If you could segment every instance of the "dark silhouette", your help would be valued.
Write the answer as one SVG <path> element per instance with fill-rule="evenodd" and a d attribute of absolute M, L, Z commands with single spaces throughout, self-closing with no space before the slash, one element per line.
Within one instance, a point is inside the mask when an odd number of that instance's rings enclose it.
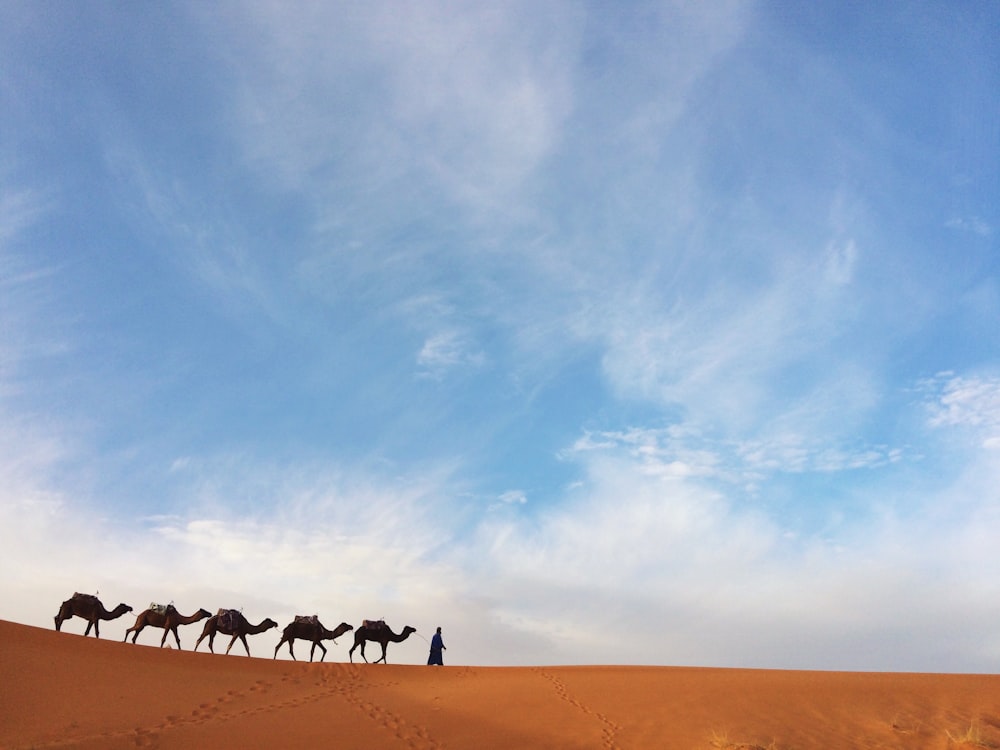
<path fill-rule="evenodd" d="M 443 666 L 443 652 L 446 648 L 443 643 L 441 627 L 437 627 L 436 632 L 432 638 L 430 645 L 430 651 L 428 661 L 428 665 L 436 665 Z"/>
<path fill-rule="evenodd" d="M 365 620 L 361 626 L 355 630 L 354 643 L 349 652 L 349 657 L 353 664 L 353 651 L 360 646 L 362 658 L 368 663 L 365 654 L 365 641 L 373 641 L 381 644 L 382 656 L 375 663 L 382 662 L 386 663 L 386 651 L 388 642 L 403 642 L 411 633 L 415 633 L 416 629 L 407 625 L 399 635 L 395 634 L 384 621 L 373 621 Z"/>
<path fill-rule="evenodd" d="M 284 628 L 281 640 L 275 648 L 274 655 L 275 660 L 281 646 L 287 642 L 293 660 L 297 660 L 294 654 L 293 643 L 296 638 L 311 641 L 310 662 L 313 662 L 314 652 L 318 646 L 322 651 L 321 662 L 325 659 L 328 650 L 320 641 L 325 640 L 334 640 L 338 637 L 354 629 L 351 625 L 343 622 L 332 631 L 324 627 L 316 616 L 296 616 L 295 620 Z"/>
<path fill-rule="evenodd" d="M 163 609 L 152 607 L 139 614 L 134 625 L 126 631 L 123 642 L 127 641 L 129 632 L 133 633 L 132 642 L 134 644 L 140 632 L 147 626 L 160 628 L 164 630 L 160 646 L 162 648 L 167 638 L 168 634 L 173 633 L 178 649 L 181 649 L 177 626 L 189 624 L 211 617 L 211 613 L 202 608 L 190 616 L 182 616 L 171 603 Z"/>
<path fill-rule="evenodd" d="M 63 622 L 76 616 L 89 621 L 84 636 L 88 636 L 92 627 L 94 629 L 95 637 L 99 638 L 99 621 L 115 619 L 132 610 L 131 606 L 121 603 L 113 610 L 109 612 L 95 595 L 85 594 L 75 592 L 72 597 L 61 604 L 58 614 L 54 618 L 56 631 L 60 631 Z"/>
<path fill-rule="evenodd" d="M 251 625 L 242 613 L 237 610 L 220 610 L 217 614 L 209 618 L 204 625 L 203 631 L 196 643 L 193 651 L 197 651 L 199 645 L 205 637 L 209 636 L 209 650 L 214 653 L 214 638 L 217 633 L 233 636 L 225 652 L 227 655 L 237 639 L 243 643 L 248 657 L 250 656 L 246 635 L 254 635 L 268 630 L 277 627 L 277 623 L 269 618 L 265 618 L 259 625 Z"/>

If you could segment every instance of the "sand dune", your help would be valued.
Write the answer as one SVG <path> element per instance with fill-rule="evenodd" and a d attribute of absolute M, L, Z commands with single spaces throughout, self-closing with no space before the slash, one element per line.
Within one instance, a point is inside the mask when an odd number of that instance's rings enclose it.
<path fill-rule="evenodd" d="M 785 671 L 648 667 L 443 667 L 291 662 L 126 645 L 107 635 L 101 639 L 0 621 L 0 748 L 295 748 L 332 747 L 341 750 L 381 748 L 679 748 L 806 749 L 1000 747 L 1000 676 Z"/>

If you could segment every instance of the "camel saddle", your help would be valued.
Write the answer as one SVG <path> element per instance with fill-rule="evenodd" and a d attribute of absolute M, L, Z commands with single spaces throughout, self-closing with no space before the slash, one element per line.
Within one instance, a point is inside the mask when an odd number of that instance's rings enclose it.
<path fill-rule="evenodd" d="M 217 613 L 218 622 L 218 626 L 225 629 L 234 629 L 238 623 L 240 614 L 239 610 L 220 608 Z"/>
<path fill-rule="evenodd" d="M 173 604 L 159 604 L 155 602 L 150 602 L 149 609 L 157 614 L 164 615 L 173 608 Z"/>
<path fill-rule="evenodd" d="M 381 619 L 377 620 L 372 620 L 364 619 L 363 622 L 362 627 L 369 630 L 380 630 L 387 627 L 385 621 Z"/>
<path fill-rule="evenodd" d="M 94 602 L 98 602 L 98 597 L 95 595 L 85 593 L 75 592 L 74 593 L 72 598 L 78 600 L 85 600 Z"/>
<path fill-rule="evenodd" d="M 313 625 L 319 625 L 319 620 L 318 615 L 314 615 L 309 616 L 301 615 L 296 615 L 294 621 L 298 623 Z"/>

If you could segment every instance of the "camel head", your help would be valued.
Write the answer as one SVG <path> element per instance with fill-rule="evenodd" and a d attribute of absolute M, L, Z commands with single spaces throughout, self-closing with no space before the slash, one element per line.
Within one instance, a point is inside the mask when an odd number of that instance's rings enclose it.
<path fill-rule="evenodd" d="M 269 629 L 278 627 L 278 623 L 273 620 L 267 617 L 261 624 L 264 630 L 269 630 Z"/>
<path fill-rule="evenodd" d="M 402 635 L 404 638 L 413 633 L 417 632 L 416 628 L 409 626 L 405 626 L 402 632 Z"/>
<path fill-rule="evenodd" d="M 346 633 L 354 630 L 354 627 L 347 623 L 343 622 L 335 628 L 333 632 L 333 638 L 337 638 Z"/>
<path fill-rule="evenodd" d="M 202 618 L 208 618 L 212 617 L 212 614 L 207 610 L 203 608 L 199 608 L 198 614 Z"/>
<path fill-rule="evenodd" d="M 129 613 L 133 611 L 132 607 L 124 603 L 120 603 L 115 609 L 115 611 L 119 611 L 122 614 Z"/>

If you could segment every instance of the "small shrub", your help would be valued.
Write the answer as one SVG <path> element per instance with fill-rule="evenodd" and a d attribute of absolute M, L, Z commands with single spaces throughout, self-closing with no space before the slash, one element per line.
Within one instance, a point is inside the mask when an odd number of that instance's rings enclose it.
<path fill-rule="evenodd" d="M 768 745 L 763 745 L 750 742 L 745 742 L 731 741 L 726 732 L 718 733 L 713 731 L 711 746 L 720 750 L 777 750 L 776 742 L 772 740 Z"/>
<path fill-rule="evenodd" d="M 996 746 L 983 737 L 981 730 L 976 722 L 972 722 L 969 727 L 964 733 L 958 734 L 954 734 L 950 731 L 946 732 L 950 744 L 959 746 L 985 748 L 990 748 Z"/>

